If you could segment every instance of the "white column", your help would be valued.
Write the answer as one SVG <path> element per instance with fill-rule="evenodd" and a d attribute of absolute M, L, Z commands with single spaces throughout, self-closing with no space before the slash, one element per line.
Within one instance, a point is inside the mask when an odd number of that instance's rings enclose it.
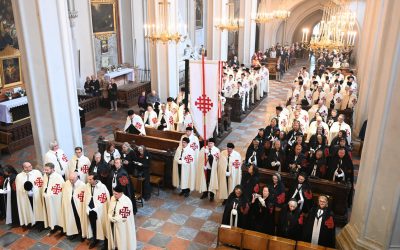
<path fill-rule="evenodd" d="M 176 97 L 179 92 L 179 73 L 177 49 L 177 45 L 173 42 L 168 43 L 164 44 L 162 42 L 158 43 L 149 43 L 150 53 L 151 84 L 152 89 L 157 91 L 160 97 L 162 102 L 166 102 L 167 97 Z M 156 6 L 158 9 L 158 0 L 148 0 L 148 23 L 156 23 L 157 18 L 161 17 L 154 14 L 157 12 L 155 10 Z M 178 11 L 175 5 L 171 3 L 171 7 L 169 15 L 174 15 L 176 20 L 178 20 Z"/>
<path fill-rule="evenodd" d="M 367 6 L 364 27 L 368 27 L 363 36 L 365 42 L 369 41 L 376 45 L 369 47 L 370 54 L 367 64 L 372 64 L 375 69 L 364 77 L 363 81 L 371 88 L 367 101 L 371 103 L 366 110 L 369 117 L 365 141 L 362 155 L 351 217 L 350 221 L 336 238 L 340 249 L 392 249 L 399 248 L 400 216 L 400 173 L 398 166 L 400 159 L 398 147 L 400 135 L 400 118 L 399 114 L 400 100 L 400 72 L 398 68 L 400 61 L 400 19 L 397 13 L 400 8 L 400 2 L 396 0 L 367 0 Z M 373 24 L 371 28 L 368 24 Z M 363 91 L 361 95 L 367 93 Z"/>
<path fill-rule="evenodd" d="M 256 27 L 256 23 L 251 19 L 253 14 L 257 12 L 257 0 L 240 0 L 240 18 L 243 18 L 244 22 L 244 26 L 239 32 L 239 43 L 238 56 L 239 62 L 246 64 L 246 65 L 251 64 L 251 57 L 253 54 L 255 49 Z"/>
<path fill-rule="evenodd" d="M 207 1 L 207 59 L 216 60 L 223 60 L 223 61 L 227 60 L 228 46 L 228 31 L 222 31 L 214 26 L 219 25 L 218 19 L 223 19 L 228 17 L 228 9 L 226 4 L 229 0 L 223 0 L 215 1 L 217 0 Z"/>
<path fill-rule="evenodd" d="M 48 150 L 49 142 L 56 139 L 69 157 L 73 154 L 75 146 L 82 146 L 82 138 L 79 117 L 77 94 L 74 74 L 73 49 L 66 1 L 36 1 L 12 0 L 14 14 L 22 56 L 22 67 L 26 84 L 37 162 L 40 167 L 43 163 L 43 156 Z"/>

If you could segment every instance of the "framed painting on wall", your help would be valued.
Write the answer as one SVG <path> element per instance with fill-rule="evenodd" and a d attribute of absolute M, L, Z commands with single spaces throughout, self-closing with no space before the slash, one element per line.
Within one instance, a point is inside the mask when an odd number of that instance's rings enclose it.
<path fill-rule="evenodd" d="M 91 1 L 92 24 L 93 29 L 93 33 L 115 33 L 116 31 L 116 19 L 115 2 L 113 1 Z"/>
<path fill-rule="evenodd" d="M 203 27 L 203 0 L 195 0 L 195 11 L 196 25 L 196 29 L 202 29 Z"/>
<path fill-rule="evenodd" d="M 12 58 L 5 58 L 1 60 L 1 66 L 0 64 L 1 69 L 2 77 L 1 81 L 6 88 L 21 84 L 22 83 L 21 66 L 20 57 L 14 57 Z"/>

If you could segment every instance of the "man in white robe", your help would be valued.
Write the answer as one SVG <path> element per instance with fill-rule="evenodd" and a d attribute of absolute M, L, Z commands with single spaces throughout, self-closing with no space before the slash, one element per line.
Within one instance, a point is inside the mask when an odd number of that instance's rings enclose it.
<path fill-rule="evenodd" d="M 309 119 L 312 120 L 317 112 L 318 112 L 323 119 L 325 121 L 326 121 L 328 114 L 328 109 L 324 104 L 324 100 L 322 99 L 320 99 L 317 104 L 313 105 L 308 112 L 309 116 Z"/>
<path fill-rule="evenodd" d="M 261 91 L 266 93 L 267 96 L 269 92 L 269 71 L 265 64 L 262 64 L 261 67 L 260 73 L 262 77 L 261 80 L 262 80 Z M 262 95 L 261 98 L 263 95 L 262 93 Z"/>
<path fill-rule="evenodd" d="M 314 121 L 311 123 L 309 128 L 307 134 L 306 142 L 308 143 L 312 135 L 316 134 L 318 126 L 319 127 L 323 127 L 325 136 L 327 137 L 327 141 L 329 141 L 329 129 L 328 125 L 324 122 L 321 116 L 318 116 L 316 119 L 316 121 Z"/>
<path fill-rule="evenodd" d="M 195 153 L 189 145 L 190 141 L 188 137 L 184 137 L 181 142 L 181 144 L 176 151 L 174 158 L 173 167 L 173 186 L 177 188 L 180 187 L 181 191 L 180 195 L 183 196 L 188 197 L 191 191 L 195 189 L 196 176 Z"/>
<path fill-rule="evenodd" d="M 78 178 L 78 173 L 74 172 L 69 173 L 69 179 L 65 182 L 62 194 L 62 208 L 64 220 L 64 230 L 67 236 L 70 240 L 74 239 L 78 235 L 82 237 L 82 238 L 86 238 L 87 234 L 87 229 L 82 227 L 83 221 L 86 215 L 84 209 L 84 194 L 86 185 L 83 181 Z"/>
<path fill-rule="evenodd" d="M 190 148 L 194 151 L 195 157 L 195 164 L 197 163 L 198 155 L 200 150 L 200 146 L 198 137 L 194 134 L 193 129 L 192 127 L 187 127 L 186 130 L 186 134 L 184 135 L 182 135 L 180 142 L 180 147 L 182 144 L 182 139 L 186 137 L 188 138 L 190 142 L 189 143 Z"/>
<path fill-rule="evenodd" d="M 66 169 L 68 166 L 68 159 L 63 150 L 59 148 L 58 141 L 54 141 L 50 143 L 49 147 L 49 151 L 45 154 L 44 158 L 44 162 L 47 163 L 52 163 L 55 167 L 55 171 L 59 174 L 64 178 L 65 178 L 65 173 Z"/>
<path fill-rule="evenodd" d="M 69 175 L 74 172 L 78 174 L 78 178 L 85 183 L 86 183 L 87 175 L 88 174 L 91 163 L 90 159 L 83 154 L 82 147 L 76 147 L 75 149 L 75 153 L 71 158 L 71 159 L 68 163 L 68 171 L 66 171 L 66 178 L 69 179 Z"/>
<path fill-rule="evenodd" d="M 16 184 L 17 200 L 19 217 L 21 226 L 35 225 L 38 222 L 43 222 L 44 218 L 43 211 L 43 203 L 42 196 L 43 178 L 41 173 L 39 170 L 33 169 L 31 163 L 25 161 L 22 165 L 23 171 L 17 175 L 16 180 Z M 42 223 L 39 223 L 38 227 L 43 227 Z M 33 185 L 24 184 L 29 182 Z"/>
<path fill-rule="evenodd" d="M 227 143 L 227 149 L 222 151 L 220 157 L 218 164 L 218 174 L 219 188 L 217 194 L 217 199 L 226 200 L 231 192 L 233 191 L 235 186 L 241 184 L 242 172 L 241 166 L 242 164 L 242 159 L 240 153 L 234 150 L 234 143 Z"/>
<path fill-rule="evenodd" d="M 174 127 L 174 120 L 172 115 L 167 109 L 165 104 L 161 104 L 161 109 L 159 113 L 158 118 L 157 129 L 160 130 L 167 131 L 172 130 L 172 127 Z"/>
<path fill-rule="evenodd" d="M 176 125 L 178 122 L 178 113 L 179 107 L 174 101 L 172 97 L 168 97 L 167 100 L 167 110 L 171 113 L 171 117 L 173 117 L 174 124 L 175 125 L 171 127 L 171 130 L 175 131 L 177 130 Z"/>
<path fill-rule="evenodd" d="M 127 133 L 137 134 L 142 135 L 146 135 L 144 123 L 141 117 L 140 116 L 135 114 L 133 110 L 128 110 L 128 114 L 125 125 L 124 126 L 124 131 Z"/>
<path fill-rule="evenodd" d="M 108 238 L 108 249 L 128 250 L 137 248 L 136 233 L 135 222 L 133 210 L 133 206 L 130 198 L 124 195 L 122 188 L 118 185 L 113 189 L 113 196 L 111 197 L 107 215 L 108 224 L 109 226 L 107 240 Z"/>
<path fill-rule="evenodd" d="M 144 122 L 145 126 L 155 128 L 157 128 L 158 120 L 157 114 L 154 110 L 152 105 L 149 104 L 146 111 L 145 110 L 144 118 Z"/>
<path fill-rule="evenodd" d="M 350 145 L 351 143 L 351 130 L 350 126 L 346 123 L 344 121 L 344 115 L 342 114 L 341 113 L 338 117 L 338 121 L 333 123 L 330 129 L 329 136 L 329 146 L 332 140 L 332 139 L 336 137 L 339 131 L 343 130 L 346 131 L 346 135 L 348 144 Z"/>
<path fill-rule="evenodd" d="M 201 199 L 207 198 L 209 193 L 210 202 L 214 200 L 214 196 L 217 191 L 219 186 L 218 181 L 218 163 L 220 155 L 220 150 L 214 146 L 215 142 L 215 138 L 210 138 L 208 141 L 208 145 L 202 148 L 199 153 L 197 169 L 196 189 L 202 194 Z"/>
<path fill-rule="evenodd" d="M 184 130 L 185 132 L 186 127 L 193 127 L 193 120 L 189 110 L 187 109 L 185 109 L 184 105 L 182 105 L 179 110 L 180 114 L 179 119 L 179 131 L 183 132 Z"/>
<path fill-rule="evenodd" d="M 98 175 L 89 172 L 88 179 L 88 183 L 86 184 L 85 195 L 84 201 L 85 211 L 87 215 L 86 220 L 86 224 L 81 227 L 86 226 L 88 234 L 87 238 L 92 240 L 90 242 L 89 248 L 93 248 L 97 245 L 99 240 L 105 240 L 107 235 L 108 225 L 109 222 L 107 218 L 107 214 L 110 197 L 109 192 L 106 186 L 98 180 Z"/>
<path fill-rule="evenodd" d="M 44 167 L 43 188 L 43 204 L 44 222 L 45 228 L 50 227 L 51 229 L 50 233 L 53 234 L 58 230 L 62 230 L 64 223 L 62 213 L 62 196 L 64 181 L 63 177 L 59 173 L 55 172 L 55 167 L 53 163 L 46 163 Z"/>

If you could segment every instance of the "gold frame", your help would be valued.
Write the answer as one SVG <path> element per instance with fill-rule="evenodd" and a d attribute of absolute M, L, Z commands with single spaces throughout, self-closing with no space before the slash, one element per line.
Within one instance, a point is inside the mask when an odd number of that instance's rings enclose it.
<path fill-rule="evenodd" d="M 93 13 L 91 12 L 92 25 L 93 33 L 97 39 L 98 38 L 100 40 L 104 40 L 109 38 L 112 34 L 116 34 L 117 30 L 117 26 L 116 17 L 117 16 L 116 9 L 116 4 L 115 0 L 91 0 L 90 5 L 91 10 L 94 4 L 111 4 L 113 7 L 113 31 L 97 32 L 94 31 L 93 22 Z"/>
<path fill-rule="evenodd" d="M 21 58 L 20 51 L 10 46 L 7 46 L 4 50 L 0 52 L 0 70 L 1 74 L 0 85 L 0 89 L 3 88 L 11 88 L 11 87 L 23 84 L 22 66 L 21 62 Z M 10 59 L 18 59 L 19 73 L 19 81 L 6 84 L 5 80 L 5 76 L 3 73 L 3 65 L 5 60 L 9 60 Z"/>

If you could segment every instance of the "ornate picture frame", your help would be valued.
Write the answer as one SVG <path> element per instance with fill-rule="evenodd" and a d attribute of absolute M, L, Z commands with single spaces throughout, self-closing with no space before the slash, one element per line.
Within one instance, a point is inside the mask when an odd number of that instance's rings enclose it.
<path fill-rule="evenodd" d="M 117 28 L 116 17 L 116 4 L 114 0 L 91 0 L 91 10 L 92 22 L 93 32 L 96 36 L 114 33 L 116 33 Z"/>
<path fill-rule="evenodd" d="M 196 29 L 202 29 L 203 27 L 203 9 L 204 7 L 203 0 L 195 0 L 195 17 Z"/>
<path fill-rule="evenodd" d="M 9 46 L 0 53 L 0 69 L 1 75 L 0 84 L 0 88 L 8 88 L 19 85 L 23 84 L 22 73 L 22 69 L 20 51 L 16 49 Z"/>

